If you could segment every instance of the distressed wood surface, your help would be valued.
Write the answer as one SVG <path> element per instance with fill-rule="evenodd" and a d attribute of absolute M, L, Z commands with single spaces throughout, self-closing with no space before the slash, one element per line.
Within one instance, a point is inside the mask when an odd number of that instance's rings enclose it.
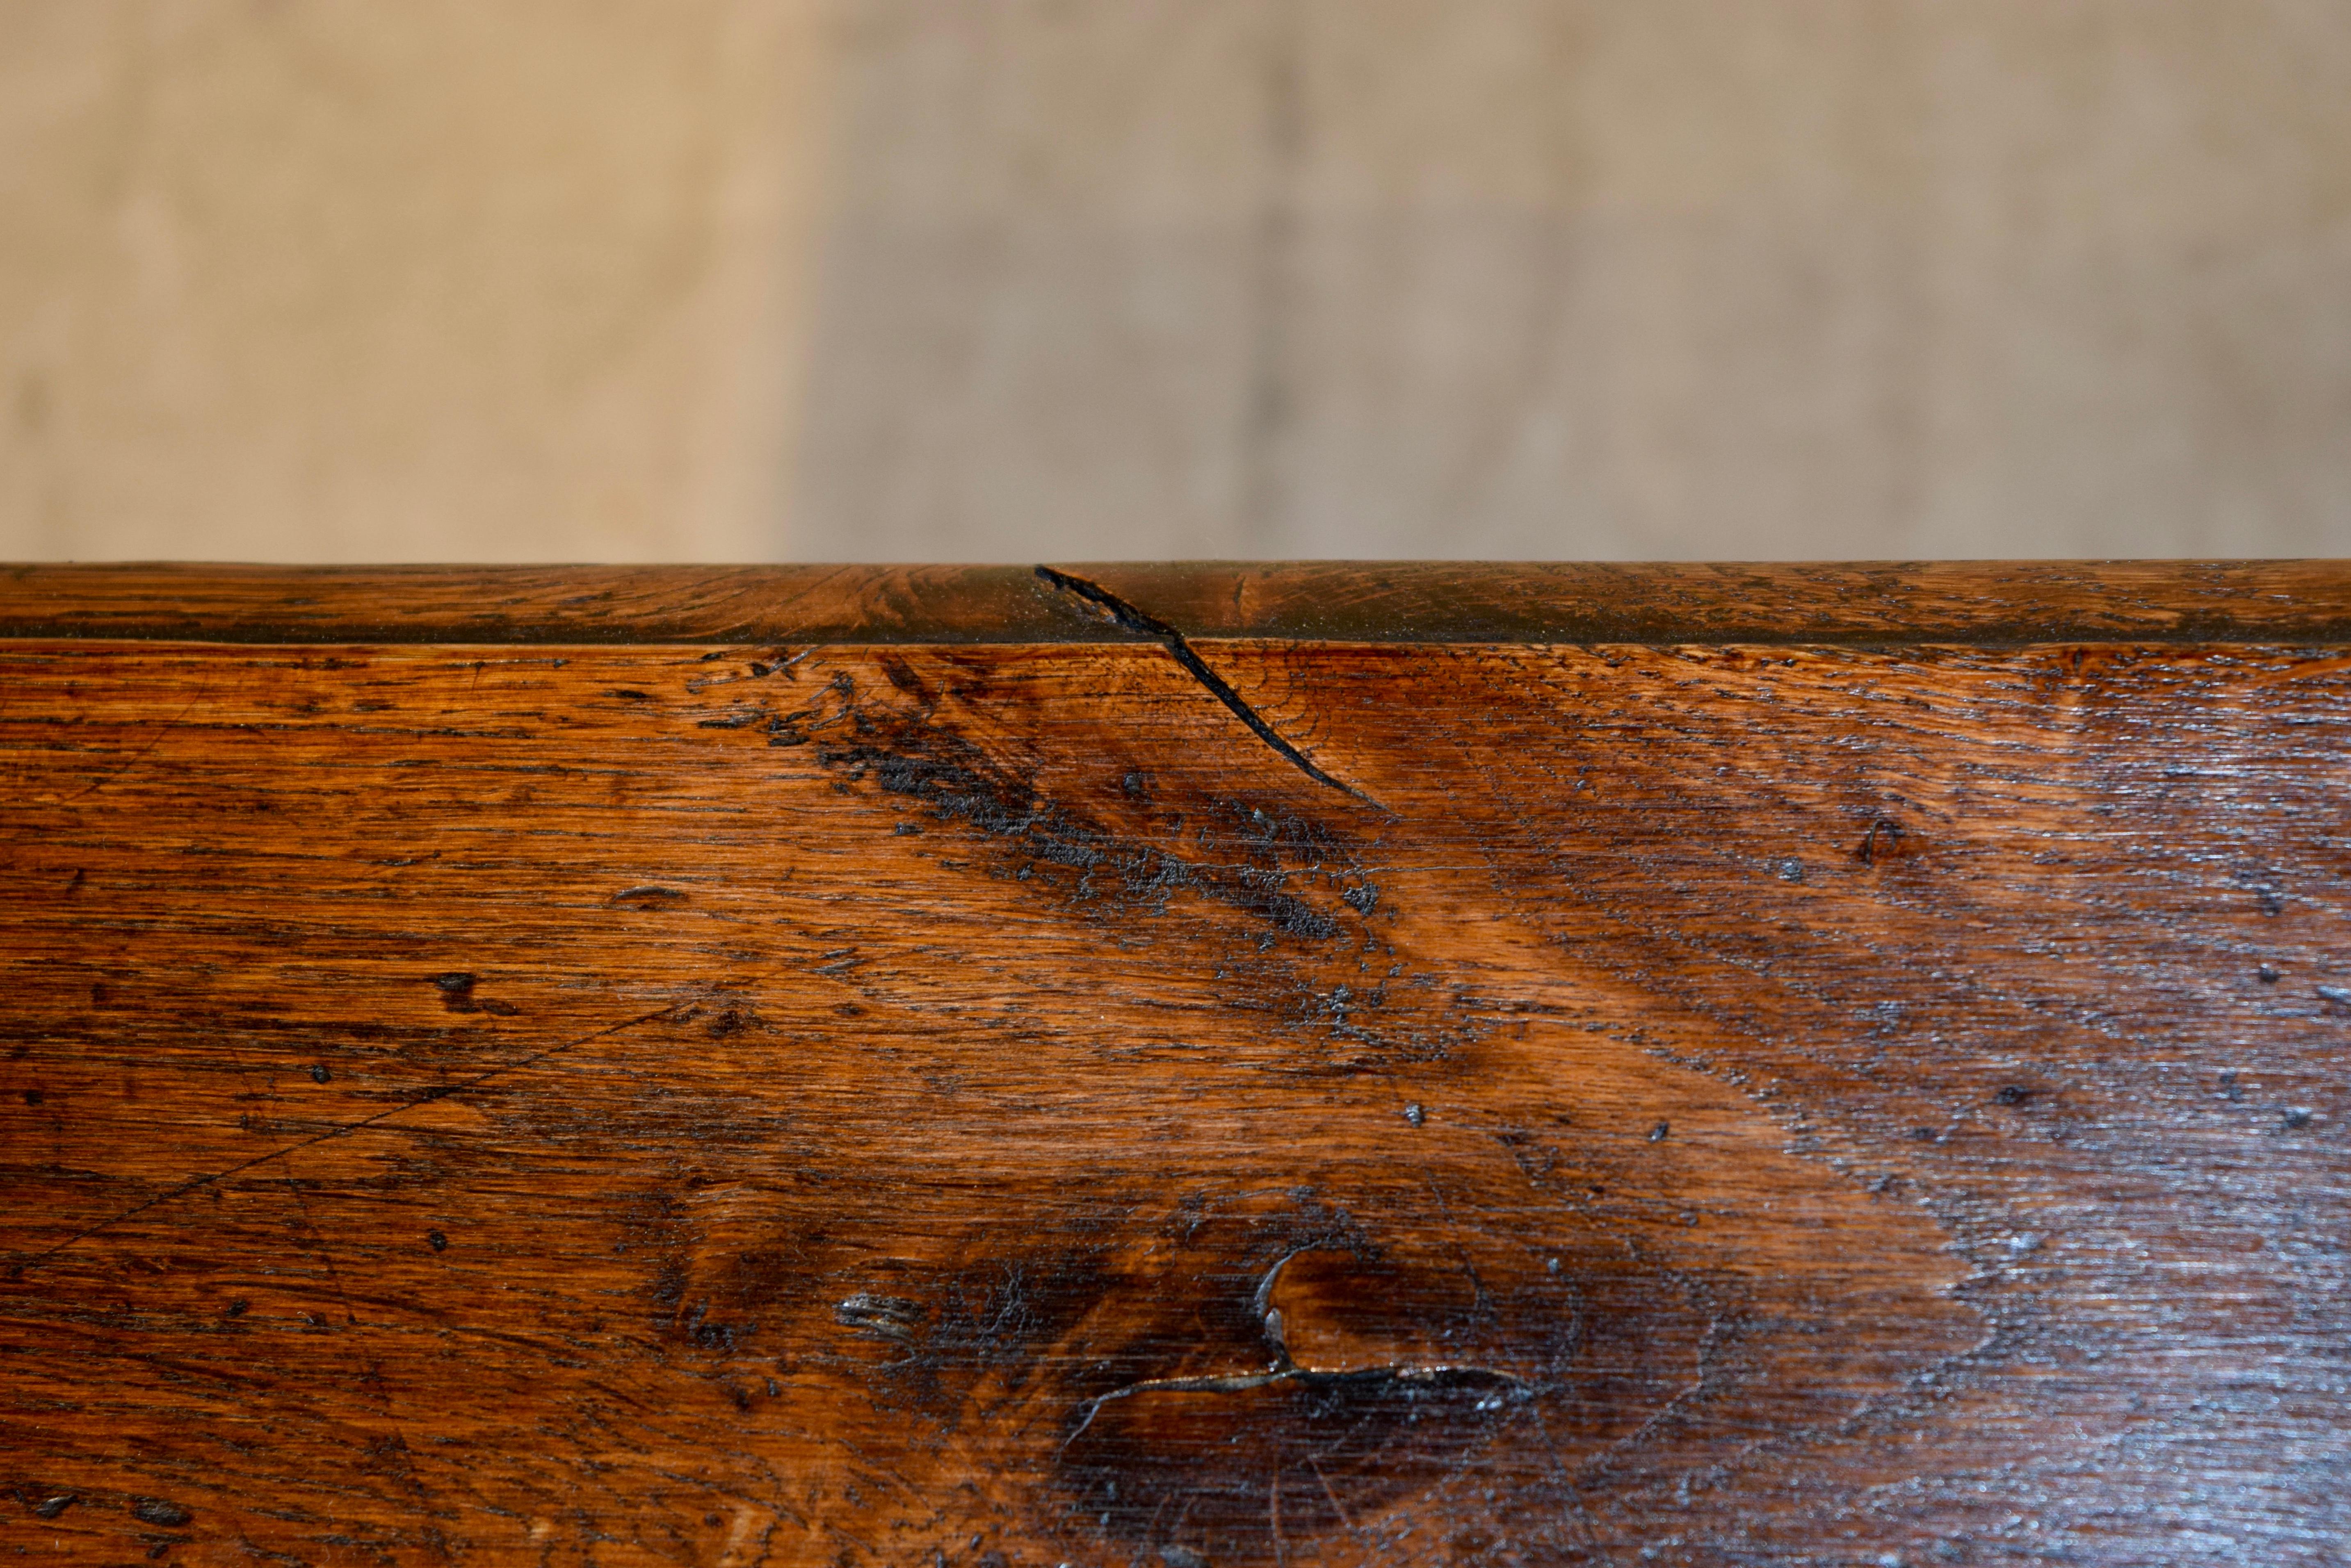
<path fill-rule="evenodd" d="M 33 568 L 0 578 L 0 1552 L 111 1562 L 1029 1564 L 2337 1563 L 2351 1530 L 2346 1138 L 2351 572 L 2308 563 L 2199 566 L 1639 569 L 1221 568 L 905 574 L 576 574 L 605 598 L 566 607 L 560 573 L 401 576 Z M 1642 639 L 1479 636 L 1497 617 L 1561 628 L 1562 581 Z"/>

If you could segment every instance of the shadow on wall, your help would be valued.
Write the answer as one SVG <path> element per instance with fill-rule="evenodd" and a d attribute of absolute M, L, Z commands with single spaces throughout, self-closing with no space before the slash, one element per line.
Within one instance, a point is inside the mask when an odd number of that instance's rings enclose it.
<path fill-rule="evenodd" d="M 0 344 L 13 404 L 0 456 L 0 554 L 299 558 L 1056 558 L 1378 556 L 1625 558 L 2351 554 L 2351 11 L 2309 0 L 2093 0 L 2064 8 L 2005 0 L 719 0 L 599 9 L 434 0 L 387 13 L 196 0 L 172 9 L 35 0 L 0 20 L 0 170 L 26 243 L 0 248 Z"/>

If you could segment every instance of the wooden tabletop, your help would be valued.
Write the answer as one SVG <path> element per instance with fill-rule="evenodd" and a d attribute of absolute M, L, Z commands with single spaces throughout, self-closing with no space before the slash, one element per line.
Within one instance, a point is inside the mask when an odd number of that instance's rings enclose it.
<path fill-rule="evenodd" d="M 2274 562 L 1653 566 L 1384 564 L 732 568 L 0 567 L 0 1554 L 112 1562 L 1038 1565 L 2330 1563 L 2351 1538 L 2351 566 Z"/>

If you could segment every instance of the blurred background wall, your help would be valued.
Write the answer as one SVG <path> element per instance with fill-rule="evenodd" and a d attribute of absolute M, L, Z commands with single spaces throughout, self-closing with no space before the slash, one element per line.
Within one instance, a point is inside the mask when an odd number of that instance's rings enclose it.
<path fill-rule="evenodd" d="M 2312 0 L 0 0 L 0 556 L 301 559 L 1021 559 L 1136 556 L 1446 556 L 1594 558 L 2351 554 L 2351 5 Z"/>

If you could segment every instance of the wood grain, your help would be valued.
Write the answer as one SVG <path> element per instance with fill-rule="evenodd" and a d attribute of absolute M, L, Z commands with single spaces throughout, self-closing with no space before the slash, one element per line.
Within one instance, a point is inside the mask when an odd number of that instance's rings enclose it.
<path fill-rule="evenodd" d="M 319 643 L 28 636 L 0 643 L 0 1550 L 89 1560 L 1025 1564 L 2335 1563 L 2351 1522 L 2346 1496 L 2346 818 L 2351 649 L 2306 635 L 2340 617 L 2351 574 L 2311 566 L 2130 569 L 2129 638 L 1969 645 L 1931 617 L 1835 639 L 1309 641 L 1217 621 L 1205 606 L 1280 599 L 1280 572 L 1039 578 L 1069 638 L 730 639 Z M 369 612 L 386 626 L 464 598 L 455 577 Z M 83 579 L 98 618 L 166 578 Z M 1687 603 L 1703 576 L 1661 567 L 1629 597 Z M 2180 639 L 2207 612 L 2226 580 L 2238 636 Z M 1693 607 L 1691 629 L 1748 624 L 1751 597 Z M 650 603 L 675 579 L 600 580 Z"/>
<path fill-rule="evenodd" d="M 2337 562 L 2277 561 L 1633 565 L 1424 562 L 1074 566 L 1060 569 L 1194 637 L 1414 643 L 1783 642 L 1883 647 L 1951 640 L 1977 647 L 2124 639 L 2143 642 L 2351 643 L 2351 581 Z M 303 567 L 145 565 L 0 566 L 0 636 L 21 639 L 110 638 L 261 643 L 719 644 L 780 640 L 851 645 L 1117 642 L 1134 638 L 1048 581 L 1057 568 L 1016 566 L 523 567 Z"/>
<path fill-rule="evenodd" d="M 106 638 L 268 644 L 702 644 L 789 639 L 846 643 L 1029 643 L 1122 641 L 1124 637 L 1024 566 L 575 567 L 306 567 L 162 565 L 125 566 L 30 566 L 0 568 L 0 636 L 25 639 Z"/>

